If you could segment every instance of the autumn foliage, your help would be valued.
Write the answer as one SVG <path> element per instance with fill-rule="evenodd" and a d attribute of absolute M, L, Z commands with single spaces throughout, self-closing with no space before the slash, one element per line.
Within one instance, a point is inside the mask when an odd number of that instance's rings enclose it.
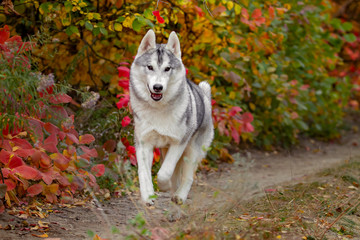
<path fill-rule="evenodd" d="M 5 199 L 8 206 L 24 202 L 28 202 L 27 197 L 42 196 L 49 202 L 71 202 L 74 194 L 85 188 L 97 188 L 96 177 L 103 175 L 105 170 L 104 165 L 100 164 L 94 165 L 89 160 L 97 156 L 97 150 L 88 146 L 96 139 L 90 134 L 79 135 L 74 126 L 74 116 L 64 108 L 63 104 L 71 102 L 72 98 L 67 94 L 57 91 L 53 75 L 45 75 L 32 71 L 30 67 L 30 60 L 25 53 L 31 50 L 34 45 L 28 42 L 22 42 L 21 37 L 17 36 L 10 37 L 9 27 L 0 28 L 0 58 L 2 75 L 0 96 L 2 105 L 0 115 L 1 136 L 0 143 L 0 164 L 1 176 L 0 183 L 6 185 Z"/>
<path fill-rule="evenodd" d="M 155 30 L 158 42 L 165 42 L 171 31 L 176 31 L 180 37 L 183 61 L 187 68 L 187 77 L 196 82 L 207 80 L 212 87 L 212 101 L 215 138 L 208 156 L 211 160 L 233 161 L 226 149 L 252 145 L 271 150 L 278 146 L 287 147 L 296 144 L 302 134 L 321 138 L 325 140 L 337 138 L 343 121 L 344 109 L 350 105 L 358 109 L 359 71 L 358 67 L 359 53 L 356 49 L 359 43 L 359 34 L 354 30 L 351 23 L 331 17 L 331 6 L 328 1 L 267 0 L 249 1 L 212 0 L 206 1 L 124 1 L 120 0 L 100 1 L 67 0 L 59 1 L 43 1 L 29 1 L 14 8 L 18 13 L 29 17 L 21 19 L 10 14 L 6 15 L 0 13 L 0 20 L 5 18 L 8 25 L 2 24 L 0 31 L 1 61 L 6 64 L 2 65 L 0 75 L 2 104 L 0 115 L 2 131 L 1 162 L 8 190 L 7 195 L 8 204 L 25 196 L 43 195 L 47 200 L 53 202 L 66 197 L 87 186 L 96 186 L 96 178 L 104 174 L 105 167 L 114 170 L 113 163 L 126 162 L 136 165 L 131 109 L 129 102 L 129 68 L 144 33 L 151 28 Z M 89 91 L 90 97 L 80 105 L 79 90 Z M 20 36 L 26 37 L 32 32 L 35 44 L 23 43 Z M 76 129 L 82 127 L 81 131 L 92 131 L 92 135 L 80 135 Z M 154 151 L 154 161 L 159 161 L 159 150 Z M 73 88 L 67 96 L 63 85 Z M 352 64 L 343 67 L 342 63 L 350 60 Z M 96 157 L 100 165 L 91 162 Z M 41 72 L 34 72 L 35 67 Z"/>

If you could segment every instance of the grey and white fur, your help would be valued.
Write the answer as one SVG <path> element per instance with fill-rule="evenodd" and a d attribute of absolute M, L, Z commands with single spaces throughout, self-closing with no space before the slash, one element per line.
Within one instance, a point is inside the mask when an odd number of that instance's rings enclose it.
<path fill-rule="evenodd" d="M 141 197 L 144 202 L 150 205 L 154 204 L 153 196 L 154 192 L 151 173 L 153 158 L 153 148 L 161 148 L 162 164 L 157 176 L 157 182 L 161 191 L 171 190 L 173 194 L 172 201 L 178 204 L 184 203 L 188 196 L 199 161 L 204 158 L 213 138 L 213 125 L 211 113 L 211 89 L 209 84 L 204 81 L 197 85 L 186 78 L 186 70 L 181 59 L 180 42 L 175 32 L 171 32 L 167 44 L 156 44 L 155 31 L 149 30 L 142 40 L 130 71 L 130 101 L 133 112 L 135 127 L 135 142 Z"/>

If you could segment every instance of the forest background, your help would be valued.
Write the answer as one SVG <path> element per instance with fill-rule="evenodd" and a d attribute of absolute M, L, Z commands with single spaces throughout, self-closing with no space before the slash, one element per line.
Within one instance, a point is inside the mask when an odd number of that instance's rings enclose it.
<path fill-rule="evenodd" d="M 215 128 L 215 138 L 207 158 L 203 160 L 204 166 L 213 167 L 220 161 L 233 162 L 232 153 L 249 146 L 270 150 L 290 147 L 298 142 L 300 136 L 315 137 L 324 140 L 333 140 L 340 137 L 340 130 L 347 127 L 343 124 L 345 114 L 359 109 L 360 74 L 359 29 L 354 17 L 358 11 L 354 1 L 349 1 L 344 5 L 322 0 L 306 1 L 241 0 L 237 1 L 222 0 L 198 1 L 130 1 L 118 0 L 96 1 L 70 0 L 63 1 L 3 0 L 0 9 L 0 101 L 0 123 L 1 131 L 0 154 L 1 180 L 0 197 L 5 198 L 7 206 L 29 202 L 36 195 L 50 202 L 71 202 L 77 192 L 92 189 L 106 188 L 112 193 L 126 194 L 120 189 L 133 189 L 137 179 L 134 169 L 136 165 L 135 149 L 133 145 L 133 125 L 129 101 L 129 68 L 141 39 L 147 30 L 151 28 L 155 30 L 158 42 L 166 42 L 171 31 L 177 32 L 181 42 L 183 61 L 188 70 L 187 77 L 196 82 L 207 80 L 212 86 L 213 117 Z M 159 150 L 154 151 L 154 163 L 159 162 Z M 6 205 L 1 205 L 2 212 Z"/>

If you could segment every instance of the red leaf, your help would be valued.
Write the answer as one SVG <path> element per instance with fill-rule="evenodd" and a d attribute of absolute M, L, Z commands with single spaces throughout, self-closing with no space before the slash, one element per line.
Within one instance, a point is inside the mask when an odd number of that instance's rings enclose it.
<path fill-rule="evenodd" d="M 54 171 L 52 170 L 47 171 L 49 172 L 42 172 L 41 175 L 43 181 L 48 185 L 50 185 L 52 182 L 54 178 L 54 173 L 53 175 Z"/>
<path fill-rule="evenodd" d="M 59 128 L 51 123 L 48 122 L 44 124 L 44 127 L 47 132 L 51 134 L 58 134 L 60 130 L 59 129 Z"/>
<path fill-rule="evenodd" d="M 33 153 L 34 155 L 35 149 L 25 149 L 19 148 L 21 149 L 18 149 L 14 152 L 19 156 L 25 158 L 26 158 L 32 155 Z"/>
<path fill-rule="evenodd" d="M 111 139 L 111 140 L 106 141 L 103 146 L 103 147 L 106 151 L 110 153 L 115 151 L 116 147 L 116 141 Z"/>
<path fill-rule="evenodd" d="M 195 10 L 196 10 L 198 16 L 200 17 L 204 17 L 205 15 L 205 14 L 201 8 L 197 6 L 195 6 Z"/>
<path fill-rule="evenodd" d="M 125 79 L 121 80 L 118 81 L 118 85 L 124 89 L 125 90 L 129 90 L 129 80 L 127 79 L 123 80 Z"/>
<path fill-rule="evenodd" d="M 64 119 L 69 117 L 69 116 L 67 112 L 63 106 L 51 106 L 50 109 L 52 114 L 55 116 L 59 118 L 63 118 Z"/>
<path fill-rule="evenodd" d="M 259 19 L 257 18 L 261 17 L 262 14 L 261 9 L 255 9 L 252 13 L 251 17 L 254 19 Z"/>
<path fill-rule="evenodd" d="M 131 119 L 127 116 L 126 116 L 122 119 L 121 123 L 122 127 L 125 127 L 129 125 L 131 121 Z"/>
<path fill-rule="evenodd" d="M 229 112 L 229 116 L 231 116 L 231 117 L 236 115 L 237 113 L 242 111 L 242 109 L 240 107 L 236 106 L 234 106 L 234 108 L 233 106 Z"/>
<path fill-rule="evenodd" d="M 79 144 L 79 140 L 75 135 L 70 133 L 66 133 L 67 138 L 73 143 Z"/>
<path fill-rule="evenodd" d="M 10 179 L 5 179 L 4 182 L 7 186 L 7 191 L 11 191 L 12 190 L 16 187 L 16 183 L 12 180 Z"/>
<path fill-rule="evenodd" d="M 46 151 L 53 153 L 57 153 L 58 151 L 57 146 L 58 142 L 57 138 L 55 134 L 51 134 L 47 139 L 46 138 L 42 146 Z"/>
<path fill-rule="evenodd" d="M 23 166 L 16 167 L 13 171 L 23 178 L 25 179 L 32 180 L 37 180 L 40 175 L 39 171 L 31 167 L 26 165 L 21 165 Z"/>
<path fill-rule="evenodd" d="M 130 73 L 130 69 L 127 67 L 121 66 L 117 68 L 118 72 L 118 75 L 120 78 L 124 78 L 129 79 Z"/>
<path fill-rule="evenodd" d="M 152 12 L 153 14 L 156 18 L 159 23 L 162 24 L 165 22 L 164 20 L 160 15 L 159 11 L 154 11 Z"/>
<path fill-rule="evenodd" d="M 126 148 L 128 152 L 128 155 L 132 155 L 136 154 L 136 148 L 133 146 L 130 146 L 126 147 Z"/>
<path fill-rule="evenodd" d="M 84 134 L 86 135 L 81 135 L 79 138 L 79 143 L 82 144 L 88 144 L 94 141 L 95 139 L 93 135 L 89 134 Z"/>
<path fill-rule="evenodd" d="M 43 129 L 42 129 L 44 124 L 43 122 L 37 119 L 28 119 L 28 121 L 30 128 L 28 131 L 29 132 L 37 138 L 35 139 L 41 142 L 43 141 Z"/>
<path fill-rule="evenodd" d="M 24 164 L 23 160 L 19 157 L 15 155 L 16 156 L 14 156 L 10 159 L 9 166 L 10 169 L 13 169 L 20 166 L 24 165 Z"/>
<path fill-rule="evenodd" d="M 10 35 L 9 27 L 6 25 L 2 28 L 0 28 L 0 44 L 4 44 L 6 40 L 7 41 L 9 39 Z"/>
<path fill-rule="evenodd" d="M 59 94 L 55 96 L 51 96 L 49 99 L 49 103 L 50 102 L 54 104 L 69 103 L 72 99 L 71 97 L 66 94 Z"/>
<path fill-rule="evenodd" d="M 248 123 L 252 122 L 254 118 L 253 117 L 251 113 L 249 112 L 245 112 L 247 113 L 242 114 L 242 119 L 244 123 Z"/>
<path fill-rule="evenodd" d="M 10 176 L 8 175 L 12 175 L 11 170 L 7 168 L 1 168 L 1 170 L 3 174 L 4 177 L 7 178 Z"/>
<path fill-rule="evenodd" d="M 32 146 L 27 140 L 18 138 L 14 138 L 10 141 L 12 142 L 16 145 L 14 146 L 18 146 L 25 149 L 30 149 L 34 148 Z"/>
<path fill-rule="evenodd" d="M 27 189 L 27 191 L 29 196 L 33 197 L 33 196 L 37 195 L 43 191 L 43 185 L 39 184 L 35 184 L 31 186 Z"/>
<path fill-rule="evenodd" d="M 129 99 L 130 101 L 130 96 L 127 94 L 120 94 L 116 96 L 118 97 L 123 96 L 123 98 L 120 98 L 118 102 L 116 104 L 117 108 L 120 109 L 123 107 L 127 107 L 128 105 Z"/>
<path fill-rule="evenodd" d="M 254 131 L 254 127 L 250 124 L 252 123 L 246 122 L 245 122 L 242 128 L 243 132 L 253 132 Z"/>
<path fill-rule="evenodd" d="M 132 165 L 136 166 L 137 164 L 137 160 L 135 155 L 131 155 L 130 157 L 130 161 Z"/>
<path fill-rule="evenodd" d="M 98 155 L 96 149 L 89 149 L 89 148 L 84 146 L 80 146 L 80 147 L 84 153 L 85 154 L 83 154 L 79 156 L 85 159 L 88 159 L 89 161 L 90 157 L 97 157 Z"/>
<path fill-rule="evenodd" d="M 0 160 L 3 164 L 7 165 L 8 164 L 10 159 L 11 153 L 10 153 L 7 151 L 3 149 L 0 151 Z"/>
<path fill-rule="evenodd" d="M 94 173 L 96 177 L 98 177 L 102 176 L 105 172 L 105 166 L 102 164 L 98 164 L 96 165 L 91 168 L 91 172 Z"/>
<path fill-rule="evenodd" d="M 231 135 L 234 141 L 238 144 L 239 144 L 240 140 L 239 134 L 237 130 L 233 127 L 231 127 Z"/>

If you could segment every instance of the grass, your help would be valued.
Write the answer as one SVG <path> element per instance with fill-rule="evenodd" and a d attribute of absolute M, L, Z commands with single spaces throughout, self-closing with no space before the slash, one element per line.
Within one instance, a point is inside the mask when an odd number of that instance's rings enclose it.
<path fill-rule="evenodd" d="M 360 177 L 360 159 L 356 159 L 352 162 L 333 169 L 329 169 L 311 177 L 305 182 L 290 186 L 280 187 L 267 191 L 264 196 L 245 202 L 237 202 L 224 196 L 224 201 L 229 203 L 202 213 L 200 217 L 193 214 L 182 220 L 172 229 L 177 239 L 360 239 L 360 193 L 359 189 Z"/>

